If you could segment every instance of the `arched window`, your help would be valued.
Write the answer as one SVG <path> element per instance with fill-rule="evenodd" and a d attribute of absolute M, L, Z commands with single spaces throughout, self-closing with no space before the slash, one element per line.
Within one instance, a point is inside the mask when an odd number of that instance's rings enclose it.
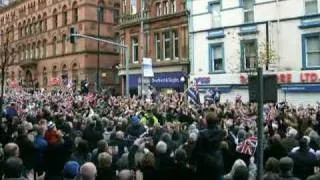
<path fill-rule="evenodd" d="M 78 9 L 77 2 L 74 2 L 72 6 L 72 21 L 73 23 L 77 23 L 78 21 Z"/>
<path fill-rule="evenodd" d="M 65 63 L 62 67 L 61 74 L 62 83 L 65 85 L 69 84 L 68 83 L 68 69 L 66 64 Z"/>
<path fill-rule="evenodd" d="M 33 42 L 32 47 L 31 59 L 35 59 L 36 53 L 36 44 L 34 43 Z"/>
<path fill-rule="evenodd" d="M 56 48 L 57 40 L 55 36 L 52 41 L 52 55 L 55 56 L 56 56 L 57 52 L 57 46 Z"/>
<path fill-rule="evenodd" d="M 22 33 L 23 29 L 21 23 L 19 23 L 18 26 L 18 34 L 19 38 L 22 38 Z"/>
<path fill-rule="evenodd" d="M 68 23 L 68 16 L 67 7 L 65 6 L 63 6 L 62 13 L 62 25 L 67 25 Z"/>
<path fill-rule="evenodd" d="M 67 40 L 66 35 L 65 33 L 62 37 L 61 44 L 61 53 L 64 54 L 65 54 L 66 50 L 66 38 Z"/>
<path fill-rule="evenodd" d="M 52 24 L 53 28 L 57 28 L 58 26 L 58 18 L 57 9 L 54 9 L 53 11 L 52 20 Z"/>
<path fill-rule="evenodd" d="M 57 77 L 58 69 L 57 71 L 57 66 L 53 66 L 52 73 L 52 77 L 55 78 Z"/>
<path fill-rule="evenodd" d="M 28 44 L 26 48 L 26 54 L 25 52 L 26 58 L 24 59 L 28 60 L 30 56 L 29 52 L 30 54 L 30 44 Z"/>
<path fill-rule="evenodd" d="M 48 83 L 47 70 L 45 66 L 43 69 L 42 75 L 43 79 L 43 81 L 42 86 L 45 87 L 49 84 Z"/>
<path fill-rule="evenodd" d="M 77 63 L 73 63 L 72 68 L 72 80 L 73 86 L 77 87 L 79 77 L 78 76 L 78 67 Z"/>
<path fill-rule="evenodd" d="M 31 34 L 35 34 L 37 32 L 36 25 L 36 18 L 34 17 L 32 18 L 31 29 Z"/>
<path fill-rule="evenodd" d="M 30 23 L 32 23 L 30 19 L 28 21 L 27 29 L 27 33 L 29 36 L 32 32 L 31 33 L 31 28 L 32 24 Z"/>
<path fill-rule="evenodd" d="M 36 59 L 40 59 L 41 58 L 40 54 L 41 52 L 40 48 L 41 50 L 41 43 L 42 42 L 38 41 L 36 47 Z"/>
<path fill-rule="evenodd" d="M 42 45 L 42 49 L 41 56 L 42 58 L 46 58 L 47 50 L 47 41 L 45 40 L 43 40 Z"/>
<path fill-rule="evenodd" d="M 42 26 L 43 31 L 46 31 L 47 29 L 47 15 L 45 12 L 43 15 L 43 28 Z"/>
<path fill-rule="evenodd" d="M 42 31 L 43 21 L 41 18 L 41 15 L 38 16 L 38 20 L 37 27 L 36 28 L 39 33 L 43 32 Z"/>
<path fill-rule="evenodd" d="M 24 52 L 25 54 L 25 49 L 24 45 L 21 45 L 20 48 L 20 61 L 23 61 L 25 56 L 25 55 Z"/>

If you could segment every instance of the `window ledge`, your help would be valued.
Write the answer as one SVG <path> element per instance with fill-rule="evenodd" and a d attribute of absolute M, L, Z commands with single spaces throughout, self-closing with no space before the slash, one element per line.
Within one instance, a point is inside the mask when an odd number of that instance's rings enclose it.
<path fill-rule="evenodd" d="M 318 24 L 303 25 L 297 26 L 301 29 L 306 29 L 311 28 L 320 27 L 320 23 L 316 23 Z"/>
<path fill-rule="evenodd" d="M 320 67 L 304 67 L 302 68 L 300 69 L 302 70 L 320 70 Z"/>
<path fill-rule="evenodd" d="M 227 72 L 223 71 L 212 71 L 207 74 L 225 74 Z"/>

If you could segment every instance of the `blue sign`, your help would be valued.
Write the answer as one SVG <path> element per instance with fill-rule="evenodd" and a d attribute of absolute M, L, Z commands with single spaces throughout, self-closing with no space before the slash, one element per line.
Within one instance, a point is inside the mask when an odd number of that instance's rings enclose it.
<path fill-rule="evenodd" d="M 215 30 L 209 31 L 208 33 L 208 37 L 206 38 L 210 39 L 219 38 L 223 38 L 225 36 L 224 33 L 224 29 L 217 29 Z"/>
<path fill-rule="evenodd" d="M 154 77 L 152 78 L 151 79 L 151 85 L 152 85 L 157 88 L 182 88 L 184 84 L 185 83 L 180 81 L 181 77 L 186 73 L 182 72 L 164 72 L 162 73 L 154 73 Z M 129 86 L 132 87 L 138 87 L 139 83 L 140 84 L 139 80 L 141 77 L 141 75 L 139 74 L 134 74 L 129 76 Z"/>
<path fill-rule="evenodd" d="M 283 85 L 281 86 L 281 90 L 287 92 L 320 92 L 320 84 L 293 84 L 291 85 Z"/>
<path fill-rule="evenodd" d="M 196 83 L 196 84 L 201 85 L 209 85 L 210 83 L 210 77 L 198 77 L 194 79 Z"/>

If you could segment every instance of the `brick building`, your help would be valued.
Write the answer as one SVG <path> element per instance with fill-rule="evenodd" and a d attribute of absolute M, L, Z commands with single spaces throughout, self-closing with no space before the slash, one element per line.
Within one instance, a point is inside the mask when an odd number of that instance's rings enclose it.
<path fill-rule="evenodd" d="M 117 21 L 118 11 L 120 6 L 117 0 L 26 0 L 24 1 L 16 1 L 0 9 L 0 41 L 2 44 L 8 40 L 15 52 L 14 58 L 11 58 L 9 67 L 5 76 L 8 86 L 18 86 L 31 87 L 35 86 L 51 88 L 64 85 L 64 82 L 72 82 L 79 87 L 80 81 L 85 79 L 89 80 L 91 89 L 93 89 L 96 81 L 96 73 L 98 58 L 98 42 L 78 37 L 75 44 L 71 44 L 68 40 L 69 32 L 70 27 L 75 27 L 77 33 L 94 36 L 97 36 L 98 29 L 97 6 L 98 2 L 103 3 L 102 20 L 100 27 L 100 34 L 103 38 L 114 41 L 119 39 L 115 29 Z M 113 46 L 101 43 L 100 46 L 100 70 L 101 87 L 106 88 L 113 87 L 119 90 L 119 84 L 116 67 L 119 63 L 119 50 Z"/>
<path fill-rule="evenodd" d="M 141 84 L 141 66 L 142 58 L 145 57 L 152 58 L 154 75 L 150 82 L 155 87 L 163 91 L 169 89 L 173 89 L 181 91 L 184 89 L 184 83 L 180 81 L 180 78 L 188 73 L 188 67 L 189 63 L 188 56 L 188 17 L 184 2 L 183 0 L 122 0 L 120 6 L 121 6 L 120 15 L 121 13 L 119 28 L 120 30 L 121 42 L 129 46 L 129 57 L 130 55 L 129 66 L 130 71 L 129 82 L 130 91 L 135 93 L 140 92 Z M 121 62 L 119 74 L 122 80 L 122 92 L 125 91 L 126 78 L 125 63 L 125 53 L 121 50 Z M 140 30 L 141 14 L 141 2 L 144 2 L 143 21 L 143 34 Z"/>

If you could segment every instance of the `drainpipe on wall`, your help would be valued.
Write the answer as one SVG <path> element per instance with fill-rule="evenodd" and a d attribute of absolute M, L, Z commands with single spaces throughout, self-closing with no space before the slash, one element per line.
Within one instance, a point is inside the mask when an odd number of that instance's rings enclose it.
<path fill-rule="evenodd" d="M 277 32 L 276 30 L 277 36 L 276 34 L 277 38 L 277 45 L 276 49 L 277 53 L 276 51 L 277 55 L 277 71 L 279 71 L 280 65 L 280 57 L 279 53 L 280 51 L 280 7 L 279 0 L 276 0 L 276 12 L 277 10 L 276 17 L 277 15 L 276 19 L 277 17 Z"/>
<path fill-rule="evenodd" d="M 190 64 L 189 65 L 188 72 L 186 72 L 190 75 L 193 75 L 195 71 L 194 70 L 194 51 L 193 53 L 194 47 L 194 35 L 192 34 L 193 30 L 193 20 L 192 16 L 193 6 L 192 0 L 187 0 L 186 3 L 186 5 L 188 13 L 187 12 L 188 20 L 188 32 L 189 36 L 188 41 L 189 48 L 188 59 Z"/>

